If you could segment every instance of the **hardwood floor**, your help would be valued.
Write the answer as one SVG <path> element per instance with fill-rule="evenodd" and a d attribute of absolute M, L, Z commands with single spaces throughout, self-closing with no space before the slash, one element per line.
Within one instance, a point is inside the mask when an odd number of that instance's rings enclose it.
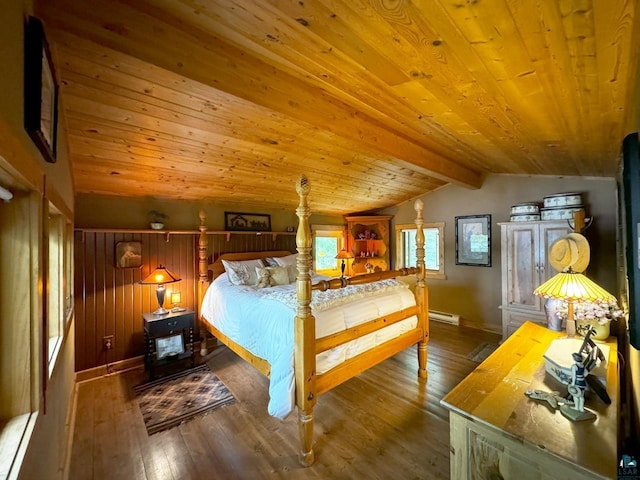
<path fill-rule="evenodd" d="M 283 421 L 268 416 L 267 410 L 268 380 L 226 348 L 221 347 L 208 358 L 207 363 L 235 395 L 236 403 L 166 431 L 148 437 L 132 388 L 148 379 L 142 368 L 78 384 L 77 411 L 68 479 L 160 480 L 293 478 L 298 479 L 449 479 L 449 434 L 448 411 L 440 405 L 440 399 L 478 365 L 465 357 L 482 342 L 499 342 L 499 335 L 472 329 L 432 322 L 428 356 L 428 378 L 426 382 L 417 378 L 416 348 L 406 350 L 321 396 L 314 411 L 316 462 L 311 468 L 303 468 L 297 463 L 298 436 L 296 412 Z"/>

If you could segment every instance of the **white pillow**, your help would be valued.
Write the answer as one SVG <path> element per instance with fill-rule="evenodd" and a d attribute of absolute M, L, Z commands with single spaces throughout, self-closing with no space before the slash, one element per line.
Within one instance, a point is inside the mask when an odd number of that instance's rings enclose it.
<path fill-rule="evenodd" d="M 297 277 L 297 258 L 298 254 L 297 253 L 282 257 L 273 257 L 279 265 L 287 268 L 290 283 L 295 281 Z"/>
<path fill-rule="evenodd" d="M 274 257 L 266 257 L 265 256 L 264 261 L 267 266 L 273 266 L 271 267 L 278 266 L 278 264 L 275 259 Z"/>
<path fill-rule="evenodd" d="M 262 267 L 264 268 L 256 267 L 256 273 L 259 279 L 257 286 L 260 288 L 268 287 L 269 286 L 286 285 L 290 283 L 288 274 L 287 267 Z M 266 281 L 261 281 L 263 275 L 264 273 Z"/>
<path fill-rule="evenodd" d="M 264 265 L 260 259 L 241 261 L 228 261 L 223 259 L 222 263 L 228 276 L 230 282 L 235 285 L 255 285 L 258 281 L 258 276 L 256 272 L 256 267 L 264 267 Z"/>

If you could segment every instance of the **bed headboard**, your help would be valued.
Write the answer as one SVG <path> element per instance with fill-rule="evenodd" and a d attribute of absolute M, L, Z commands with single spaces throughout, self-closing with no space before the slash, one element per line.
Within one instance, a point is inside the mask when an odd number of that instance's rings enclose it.
<path fill-rule="evenodd" d="M 229 261 L 237 261 L 257 259 L 262 259 L 268 257 L 281 257 L 293 254 L 289 251 L 262 251 L 260 252 L 250 252 L 228 253 L 223 253 L 211 264 L 209 264 L 209 269 L 212 273 L 213 280 L 226 271 L 221 261 L 223 259 Z"/>

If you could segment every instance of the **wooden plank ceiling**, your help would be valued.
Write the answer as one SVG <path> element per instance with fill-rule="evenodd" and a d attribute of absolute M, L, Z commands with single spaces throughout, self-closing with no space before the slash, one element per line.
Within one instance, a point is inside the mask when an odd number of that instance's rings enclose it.
<path fill-rule="evenodd" d="M 53 50 L 77 193 L 166 197 L 290 209 L 297 204 L 293 185 L 299 173 L 306 173 L 312 182 L 311 208 L 315 212 L 342 214 L 368 211 L 405 201 L 451 182 L 478 189 L 485 173 L 615 176 L 621 141 L 630 128 L 638 99 L 639 0 L 213 0 L 36 0 L 35 13 L 42 19 Z"/>

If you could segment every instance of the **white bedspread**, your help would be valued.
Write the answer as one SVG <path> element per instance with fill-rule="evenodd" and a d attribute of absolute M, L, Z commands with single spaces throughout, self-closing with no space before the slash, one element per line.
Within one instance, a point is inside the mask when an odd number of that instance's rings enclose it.
<path fill-rule="evenodd" d="M 293 321 L 295 314 L 295 283 L 261 289 L 250 286 L 236 286 L 230 283 L 226 275 L 220 275 L 211 285 L 206 292 L 201 309 L 202 317 L 234 341 L 255 355 L 268 361 L 271 366 L 268 410 L 270 415 L 283 419 L 293 410 L 295 402 Z M 328 292 L 314 291 L 312 295 L 312 311 L 316 319 L 316 338 L 320 338 L 392 312 L 415 305 L 415 298 L 406 284 L 392 279 L 358 288 L 354 286 Z M 417 323 L 415 316 L 318 355 L 316 359 L 316 371 L 320 374 L 329 370 L 345 360 L 414 328 Z M 351 292 L 354 299 L 347 301 L 343 294 Z M 314 276 L 313 283 L 326 277 Z"/>

